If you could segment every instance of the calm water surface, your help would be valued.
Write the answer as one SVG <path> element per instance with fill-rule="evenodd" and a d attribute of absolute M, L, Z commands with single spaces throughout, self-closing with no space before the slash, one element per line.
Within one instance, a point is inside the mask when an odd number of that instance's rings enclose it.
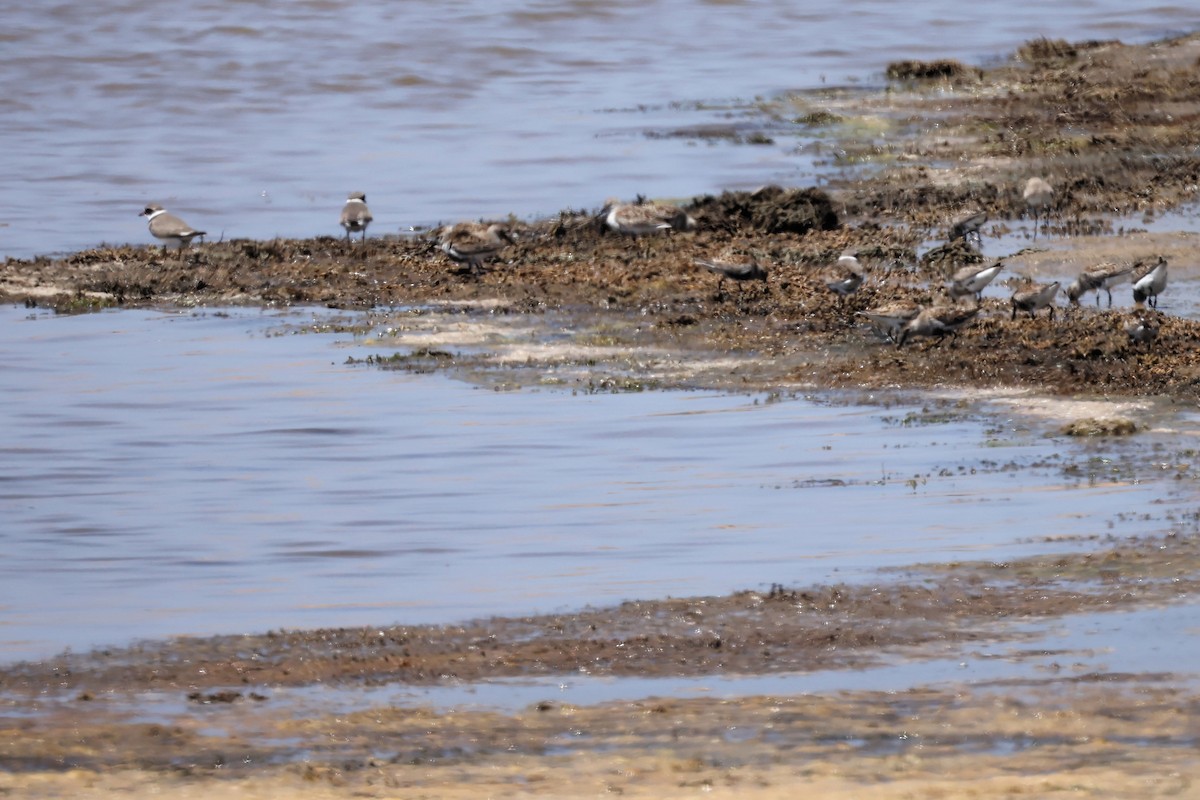
<path fill-rule="evenodd" d="M 1200 28 L 1200 13 L 1193 4 L 1170 3 L 1144 7 L 1108 0 L 1013 5 L 1009 0 L 822 3 L 666 0 L 525 2 L 470 0 L 455 3 L 231 0 L 194 2 L 18 3 L 0 0 L 0 135 L 6 160 L 0 174 L 0 257 L 71 251 L 103 242 L 145 242 L 149 237 L 136 213 L 149 201 L 161 202 L 215 237 L 338 234 L 337 212 L 347 192 L 365 190 L 376 216 L 372 233 L 393 233 L 437 221 L 486 216 L 553 214 L 565 207 L 598 207 L 607 196 L 687 196 L 772 182 L 808 184 L 817 178 L 814 167 L 787 136 L 770 146 L 699 145 L 682 138 L 648 138 L 645 132 L 729 121 L 725 103 L 827 84 L 878 82 L 887 62 L 903 58 L 953 57 L 986 64 L 1038 36 L 1139 41 Z"/>
<path fill-rule="evenodd" d="M 0 310 L 0 416 L 6 423 L 0 458 L 0 652 L 10 659 L 167 634 L 259 631 L 281 627 L 454 621 L 500 613 L 577 609 L 583 605 L 871 577 L 876 567 L 950 558 L 1006 558 L 1050 547 L 1036 540 L 1044 535 L 1130 534 L 1167 528 L 1161 517 L 1187 498 L 1188 486 L 1114 473 L 1094 459 L 1110 455 L 1011 421 L 948 417 L 920 423 L 920 407 L 863 407 L 686 392 L 588 396 L 559 391 L 502 393 L 444 379 L 349 366 L 345 358 L 376 352 L 347 335 L 295 333 L 322 311 L 121 312 L 61 317 L 10 307 Z M 1064 477 L 1064 466 L 1079 463 L 1099 478 Z"/>

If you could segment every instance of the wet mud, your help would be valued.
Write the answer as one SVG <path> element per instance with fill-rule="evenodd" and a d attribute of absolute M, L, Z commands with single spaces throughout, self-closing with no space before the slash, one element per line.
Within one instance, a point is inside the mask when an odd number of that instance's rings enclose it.
<path fill-rule="evenodd" d="M 726 388 L 1018 387 L 1052 395 L 1161 396 L 1188 403 L 1198 398 L 1200 321 L 1147 310 L 1159 330 L 1152 342 L 1131 339 L 1129 300 L 1099 310 L 1092 302 L 1049 316 L 1012 315 L 1007 297 L 1026 279 L 1068 275 L 1099 262 L 1165 255 L 1185 281 L 1195 239 L 1126 229 L 1118 216 L 1152 217 L 1193 203 L 1200 177 L 1194 134 L 1200 113 L 1200 36 L 1137 47 L 1111 42 L 1031 42 L 1008 63 L 982 71 L 947 62 L 897 64 L 887 91 L 827 90 L 761 103 L 761 138 L 820 130 L 835 173 L 821 189 L 774 188 L 680 201 L 698 228 L 638 239 L 603 232 L 592 209 L 537 222 L 507 220 L 518 239 L 479 276 L 450 263 L 430 233 L 375 238 L 208 242 L 179 253 L 144 247 L 103 247 L 56 259 L 8 260 L 0 270 L 0 299 L 70 312 L 129 306 L 320 305 L 370 312 L 357 325 L 381 347 L 372 367 L 502 373 L 516 385 L 543 381 L 611 391 L 683 386 Z M 1193 536 L 1099 542 L 1088 552 L 999 564 L 929 564 L 866 586 L 781 587 L 720 597 L 631 602 L 612 608 L 451 626 L 291 631 L 159 642 L 0 667 L 0 792 L 10 796 L 378 796 L 793 796 L 800 785 L 825 797 L 1193 796 L 1199 695 L 1170 675 L 1066 674 L 1009 686 L 735 699 L 654 699 L 574 708 L 549 701 L 518 712 L 384 707 L 345 713 L 303 714 L 272 699 L 282 687 L 420 685 L 576 674 L 647 677 L 785 673 L 866 667 L 902 652 L 910 658 L 1018 635 L 1003 623 L 1167 603 L 1194 596 L 1200 565 Z M 1006 263 L 1004 290 L 985 293 L 979 315 L 954 336 L 896 346 L 863 323 L 860 312 L 891 302 L 938 303 L 954 267 L 1001 257 Z M 989 248 L 1030 226 L 1020 187 L 1035 174 L 1057 187 L 1044 232 L 1002 255 Z M 828 291 L 818 272 L 850 248 L 870 270 L 862 288 L 842 300 Z M 769 271 L 766 281 L 723 286 L 695 258 L 755 258 Z M 983 255 L 946 242 L 954 220 L 984 210 Z M 136 710 L 143 693 L 176 697 L 185 710 L 153 721 Z M 542 347 L 497 358 L 496 338 L 515 326 Z"/>

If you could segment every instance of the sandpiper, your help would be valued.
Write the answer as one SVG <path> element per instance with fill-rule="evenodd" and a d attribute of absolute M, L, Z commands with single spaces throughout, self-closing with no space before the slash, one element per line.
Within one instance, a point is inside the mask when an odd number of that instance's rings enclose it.
<path fill-rule="evenodd" d="M 361 231 L 363 241 L 365 241 L 367 229 L 373 218 L 367 206 L 365 194 L 360 192 L 350 193 L 343 207 L 340 217 L 340 225 L 345 229 L 348 242 L 352 233 Z"/>
<path fill-rule="evenodd" d="M 951 226 L 949 238 L 950 243 L 962 238 L 970 246 L 976 250 L 981 250 L 981 239 L 980 228 L 988 221 L 987 212 L 980 211 L 958 220 Z"/>
<path fill-rule="evenodd" d="M 897 348 L 901 347 L 910 337 L 919 336 L 936 337 L 940 340 L 948 334 L 956 339 L 958 330 L 975 317 L 981 308 L 977 305 L 966 310 L 957 304 L 924 308 L 902 328 L 896 341 Z"/>
<path fill-rule="evenodd" d="M 467 264 L 472 274 L 478 274 L 484 271 L 483 263 L 499 254 L 506 246 L 515 240 L 515 236 L 504 226 L 498 223 L 463 222 L 443 227 L 439 232 L 440 247 L 454 262 Z"/>
<path fill-rule="evenodd" d="M 1023 194 L 1024 200 L 1028 209 L 1034 214 L 1035 223 L 1034 230 L 1034 240 L 1037 236 L 1039 220 L 1043 211 L 1048 210 L 1053 198 L 1053 189 L 1049 183 L 1040 177 L 1030 177 L 1026 183 Z"/>
<path fill-rule="evenodd" d="M 1136 264 L 1125 266 L 1119 266 L 1108 263 L 1104 263 L 1085 270 L 1067 287 L 1066 292 L 1069 302 L 1073 305 L 1079 305 L 1079 298 L 1088 291 L 1095 291 L 1097 308 L 1100 304 L 1099 293 L 1102 289 L 1108 293 L 1109 307 L 1113 306 L 1111 288 L 1129 279 Z"/>
<path fill-rule="evenodd" d="M 882 336 L 892 343 L 896 343 L 901 330 L 914 318 L 920 313 L 921 307 L 916 303 L 900 301 L 858 313 L 866 318 L 873 328 Z"/>
<path fill-rule="evenodd" d="M 966 266 L 954 272 L 948 292 L 951 298 L 956 302 L 961 297 L 975 295 L 976 303 L 980 302 L 982 290 L 996 277 L 1003 268 L 1003 262 L 998 262 L 987 267 Z"/>
<path fill-rule="evenodd" d="M 1159 327 L 1158 323 L 1143 316 L 1139 315 L 1125 325 L 1124 330 L 1129 337 L 1132 343 L 1139 344 L 1152 342 L 1157 336 L 1159 331 Z"/>
<path fill-rule="evenodd" d="M 661 233 L 673 230 L 682 231 L 695 230 L 696 222 L 684 210 L 673 205 L 655 202 L 622 203 L 611 198 L 599 214 L 606 227 L 618 233 L 636 236 L 654 233 Z"/>
<path fill-rule="evenodd" d="M 1141 307 L 1148 301 L 1152 308 L 1157 308 L 1157 297 L 1166 288 L 1168 275 L 1167 261 L 1160 255 L 1156 264 L 1151 265 L 1139 264 L 1132 273 L 1133 289 L 1133 298 L 1135 305 Z"/>
<path fill-rule="evenodd" d="M 148 204 L 138 216 L 143 216 L 147 218 L 149 231 L 154 237 L 162 241 L 164 250 L 172 243 L 178 244 L 180 249 L 189 244 L 192 239 L 198 236 L 203 237 L 207 232 L 194 229 L 180 218 L 169 213 L 161 206 L 156 204 Z"/>
<path fill-rule="evenodd" d="M 741 282 L 756 280 L 766 281 L 768 272 L 752 257 L 745 261 L 735 261 L 718 259 L 708 260 L 695 258 L 694 263 L 699 266 L 718 274 L 720 277 L 718 285 L 718 298 L 723 297 L 724 291 L 724 283 L 726 278 L 732 280 L 740 286 Z"/>
<path fill-rule="evenodd" d="M 1053 320 L 1055 313 L 1055 306 L 1054 301 L 1059 291 L 1061 285 L 1060 281 L 1051 284 L 1037 286 L 1016 292 L 1011 296 L 1012 314 L 1011 319 L 1015 320 L 1018 310 L 1028 312 L 1031 318 L 1036 317 L 1036 312 L 1043 308 L 1049 307 L 1050 311 L 1049 318 Z"/>
<path fill-rule="evenodd" d="M 837 295 L 841 301 L 857 290 L 862 284 L 866 275 L 866 268 L 857 257 L 857 252 L 853 250 L 847 250 L 832 264 L 822 269 L 819 274 L 820 279 L 830 291 Z"/>

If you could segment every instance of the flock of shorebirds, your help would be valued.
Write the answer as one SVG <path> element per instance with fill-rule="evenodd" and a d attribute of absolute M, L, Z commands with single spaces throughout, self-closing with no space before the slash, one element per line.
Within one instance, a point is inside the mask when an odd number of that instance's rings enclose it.
<path fill-rule="evenodd" d="M 982 292 L 1005 268 L 999 260 L 987 267 L 967 266 L 952 272 L 945 289 L 949 301 L 927 306 L 909 302 L 897 302 L 858 313 L 883 337 L 900 348 L 911 338 L 954 336 L 980 312 Z M 1167 261 L 1159 255 L 1156 262 L 1139 261 L 1126 265 L 1103 264 L 1083 271 L 1064 290 L 1070 304 L 1078 306 L 1081 296 L 1095 291 L 1097 307 L 1103 290 L 1112 306 L 1112 288 L 1127 281 L 1132 284 L 1135 306 L 1157 308 L 1158 297 L 1167 285 Z M 632 204 L 610 199 L 593 220 L 604 229 L 635 237 L 696 228 L 696 221 L 678 206 L 640 199 Z M 516 238 L 506 226 L 498 223 L 462 222 L 436 229 L 440 249 L 454 262 L 465 266 L 473 275 L 482 272 L 486 263 L 499 255 Z M 868 270 L 855 251 L 848 251 L 818 273 L 819 280 L 842 302 L 865 282 Z M 165 244 L 177 244 L 181 249 L 205 234 L 153 203 L 139 215 L 147 217 L 150 233 Z M 718 296 L 723 295 L 724 282 L 766 281 L 768 271 L 753 257 L 730 259 L 695 259 L 695 265 L 719 274 Z M 1061 281 L 1018 290 L 1010 298 L 1013 319 L 1022 311 L 1033 317 L 1047 307 L 1052 320 Z M 349 241 L 352 233 L 361 233 L 364 241 L 373 218 L 361 191 L 348 196 L 339 219 Z M 1040 220 L 1053 204 L 1053 187 L 1039 176 L 1028 179 L 1023 194 L 1027 208 L 1034 218 L 1034 240 Z M 950 242 L 960 239 L 977 252 L 981 250 L 981 229 L 988 217 L 982 211 L 959 220 L 950 227 Z M 1157 323 L 1140 314 L 1124 328 L 1133 342 L 1148 342 L 1157 335 Z M 962 306 L 962 298 L 974 298 L 974 305 Z"/>

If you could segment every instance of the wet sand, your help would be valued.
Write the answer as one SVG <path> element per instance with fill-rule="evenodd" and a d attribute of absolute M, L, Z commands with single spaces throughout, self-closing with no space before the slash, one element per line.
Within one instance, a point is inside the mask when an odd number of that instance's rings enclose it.
<path fill-rule="evenodd" d="M 778 587 L 771 592 L 640 602 L 564 615 L 378 630 L 289 631 L 155 643 L 4 667 L 0 791 L 11 796 L 436 796 L 793 796 L 798 788 L 831 797 L 1000 796 L 1194 796 L 1197 692 L 1166 665 L 1160 675 L 1064 674 L 1006 685 L 730 699 L 649 699 L 584 707 L 543 703 L 518 712 L 381 707 L 348 713 L 302 714 L 271 699 L 279 686 L 416 684 L 569 674 L 660 676 L 783 673 L 862 667 L 900 651 L 914 658 L 1012 634 L 996 623 L 1159 604 L 1191 597 L 1200 572 L 1193 539 L 1187 535 L 1096 544 L 1094 552 L 1007 564 L 958 564 L 918 568 L 872 587 Z M 1200 162 L 1193 156 L 1200 36 L 1149 45 L 1031 43 L 1015 62 L 986 71 L 940 68 L 881 93 L 830 91 L 762 104 L 763 136 L 794 123 L 825 129 L 846 169 L 823 190 L 771 189 L 686 202 L 699 230 L 638 241 L 601 233 L 588 211 L 538 223 L 512 221 L 520 237 L 482 277 L 459 272 L 426 235 L 369 239 L 365 247 L 335 239 L 207 243 L 178 255 L 137 247 L 99 248 L 59 260 L 7 261 L 0 276 L 2 298 L 67 311 L 143 305 L 315 304 L 372 312 L 363 329 L 384 329 L 375 366 L 456 372 L 521 385 L 539 381 L 600 391 L 695 386 L 750 389 L 996 387 L 1063 396 L 1164 397 L 1186 404 L 1196 400 L 1200 322 L 1154 311 L 1160 335 L 1148 345 L 1128 339 L 1129 300 L 1110 311 L 1090 305 L 1048 318 L 1010 317 L 1006 291 L 986 294 L 980 315 L 954 339 L 895 348 L 862 325 L 856 313 L 892 300 L 934 301 L 951 266 L 979 257 L 927 250 L 965 211 L 987 210 L 983 251 L 1018 227 L 1024 178 L 1040 173 L 1059 189 L 1047 234 L 1004 260 L 1013 275 L 1072 272 L 1100 261 L 1166 255 L 1178 280 L 1189 280 L 1195 236 L 1114 230 L 1113 214 L 1160 214 L 1194 200 Z M 770 279 L 719 293 L 715 277 L 692 262 L 728 251 L 759 254 Z M 840 303 L 815 275 L 846 248 L 857 248 L 872 272 L 863 288 Z M 570 332 L 554 346 L 496 354 L 495 325 L 527 325 L 539 347 L 549 330 Z M 142 692 L 169 693 L 188 705 L 165 720 L 137 713 Z"/>

